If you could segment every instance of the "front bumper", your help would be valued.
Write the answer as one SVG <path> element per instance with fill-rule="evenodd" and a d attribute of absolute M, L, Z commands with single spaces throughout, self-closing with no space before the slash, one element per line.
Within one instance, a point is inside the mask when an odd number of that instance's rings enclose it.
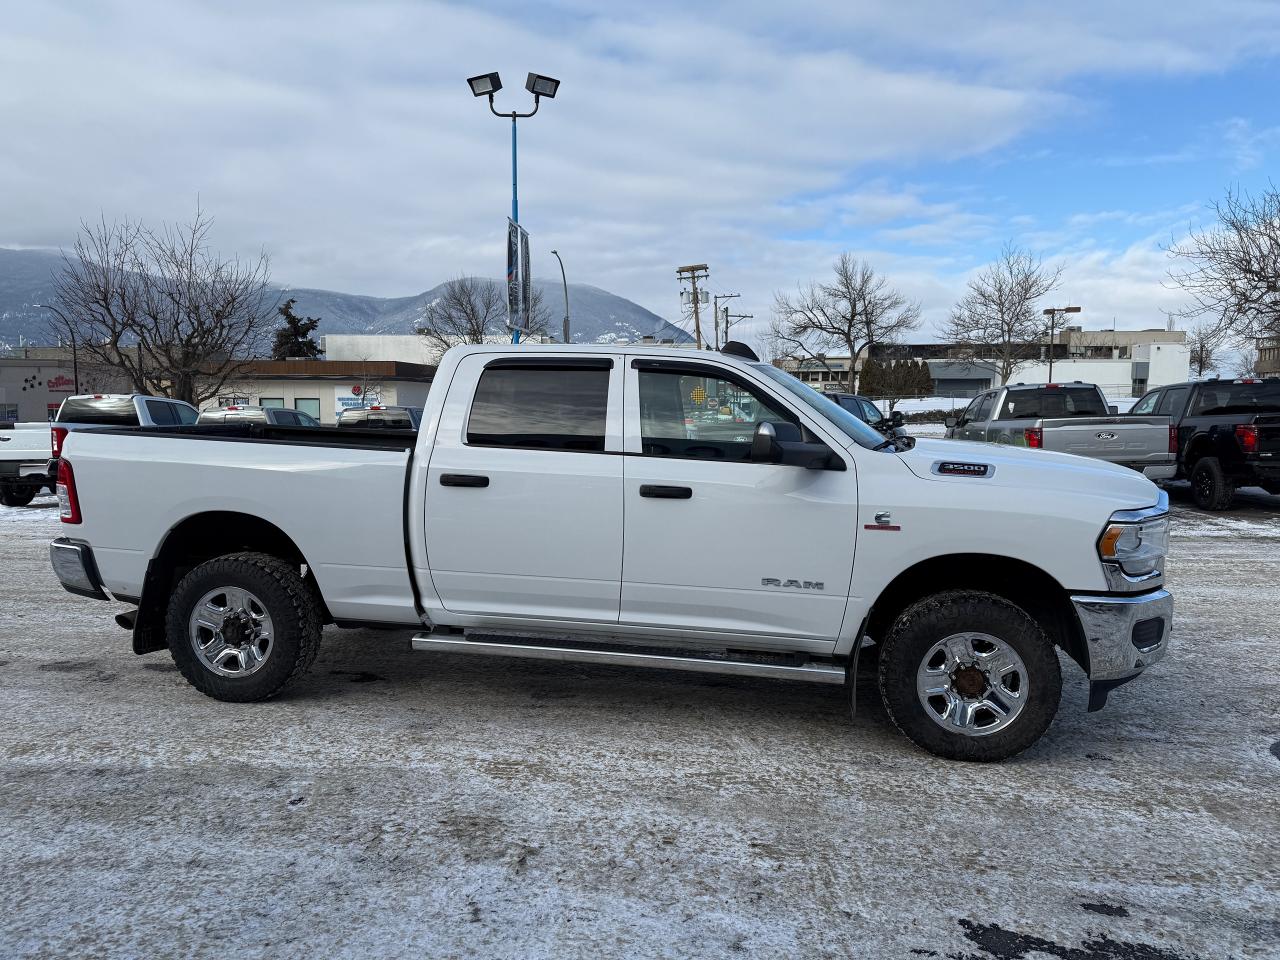
<path fill-rule="evenodd" d="M 1167 590 L 1161 590 L 1134 596 L 1108 596 L 1074 595 L 1070 598 L 1080 624 L 1088 655 L 1088 674 L 1095 694 L 1091 698 L 1091 709 L 1096 709 L 1104 703 L 1109 690 L 1133 678 L 1165 656 L 1170 642 L 1173 614 L 1173 598 Z"/>
<path fill-rule="evenodd" d="M 106 601 L 112 599 L 104 589 L 93 554 L 92 549 L 88 543 L 67 538 L 58 538 L 50 543 L 50 558 L 53 570 L 64 588 L 73 594 Z"/>

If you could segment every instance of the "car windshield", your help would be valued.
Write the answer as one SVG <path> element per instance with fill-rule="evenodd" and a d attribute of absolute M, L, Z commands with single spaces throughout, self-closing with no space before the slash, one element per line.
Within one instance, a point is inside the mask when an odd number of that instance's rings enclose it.
<path fill-rule="evenodd" d="M 1257 383 L 1214 383 L 1202 385 L 1189 414 L 1210 416 L 1215 415 L 1261 413 L 1280 413 L 1280 380 L 1270 380 Z"/>
<path fill-rule="evenodd" d="M 872 449 L 882 446 L 887 438 L 836 402 L 782 370 L 769 364 L 754 364 L 756 369 L 837 426 L 844 433 L 861 446 Z"/>
<path fill-rule="evenodd" d="M 1026 390 L 1014 389 L 1008 390 L 1003 407 L 997 419 L 1048 419 L 1081 416 L 1108 416 L 1107 406 L 1095 387 L 1047 387 Z"/>

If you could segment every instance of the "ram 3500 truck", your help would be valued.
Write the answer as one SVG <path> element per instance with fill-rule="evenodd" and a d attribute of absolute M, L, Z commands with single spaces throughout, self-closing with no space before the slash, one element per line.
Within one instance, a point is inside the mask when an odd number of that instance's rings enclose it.
<path fill-rule="evenodd" d="M 947 758 L 1003 759 L 1036 742 L 1056 714 L 1061 686 L 1059 648 L 1084 669 L 1091 682 L 1090 708 L 1166 654 L 1173 604 L 1162 583 L 1168 529 L 1167 498 L 1139 473 L 1070 455 L 924 438 L 903 450 L 837 404 L 736 344 L 722 354 L 658 348 L 501 345 L 455 347 L 442 358 L 418 431 L 289 428 L 259 424 L 102 430 L 72 433 L 65 441 L 58 484 L 65 535 L 50 546 L 53 568 L 69 591 L 138 606 L 117 617 L 140 653 L 166 648 L 192 686 L 219 700 L 255 701 L 276 695 L 313 663 L 325 623 L 414 629 L 413 648 L 422 652 L 553 659 L 848 684 L 850 692 L 863 644 L 879 644 L 878 687 L 891 719 L 916 743 Z M 702 415 L 710 397 L 744 412 L 732 420 Z"/>

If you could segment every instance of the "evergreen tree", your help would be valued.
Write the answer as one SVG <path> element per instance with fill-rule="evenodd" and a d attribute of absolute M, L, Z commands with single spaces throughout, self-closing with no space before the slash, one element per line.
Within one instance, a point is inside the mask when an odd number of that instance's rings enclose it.
<path fill-rule="evenodd" d="M 876 396 L 883 391 L 883 376 L 880 362 L 869 356 L 864 362 L 858 381 L 858 392 L 864 395 Z"/>
<path fill-rule="evenodd" d="M 283 325 L 277 328 L 272 349 L 272 359 L 279 360 L 302 358 L 307 359 L 317 359 L 320 355 L 320 347 L 311 335 L 320 322 L 320 318 L 298 317 L 293 311 L 296 300 L 291 298 L 276 309 L 283 321 Z"/>
<path fill-rule="evenodd" d="M 916 363 L 917 368 L 916 373 L 916 392 L 919 396 L 924 397 L 932 396 L 935 391 L 934 382 L 927 361 L 921 360 Z"/>

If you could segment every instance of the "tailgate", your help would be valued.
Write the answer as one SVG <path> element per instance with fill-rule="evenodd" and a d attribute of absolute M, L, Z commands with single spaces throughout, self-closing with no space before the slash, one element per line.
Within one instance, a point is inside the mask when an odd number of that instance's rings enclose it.
<path fill-rule="evenodd" d="M 9 462 L 20 461 L 47 461 L 51 455 L 51 435 L 49 425 L 45 424 L 21 424 L 11 427 L 0 428 L 0 460 Z"/>
<path fill-rule="evenodd" d="M 1037 421 L 1043 432 L 1043 449 L 1127 464 L 1159 464 L 1172 462 L 1176 456 L 1169 449 L 1170 418 L 1166 416 L 1125 416 L 1111 417 L 1062 418 Z"/>
<path fill-rule="evenodd" d="M 1257 428 L 1258 436 L 1258 444 L 1257 455 L 1262 461 L 1280 462 L 1280 414 L 1257 415 L 1254 422 Z"/>

